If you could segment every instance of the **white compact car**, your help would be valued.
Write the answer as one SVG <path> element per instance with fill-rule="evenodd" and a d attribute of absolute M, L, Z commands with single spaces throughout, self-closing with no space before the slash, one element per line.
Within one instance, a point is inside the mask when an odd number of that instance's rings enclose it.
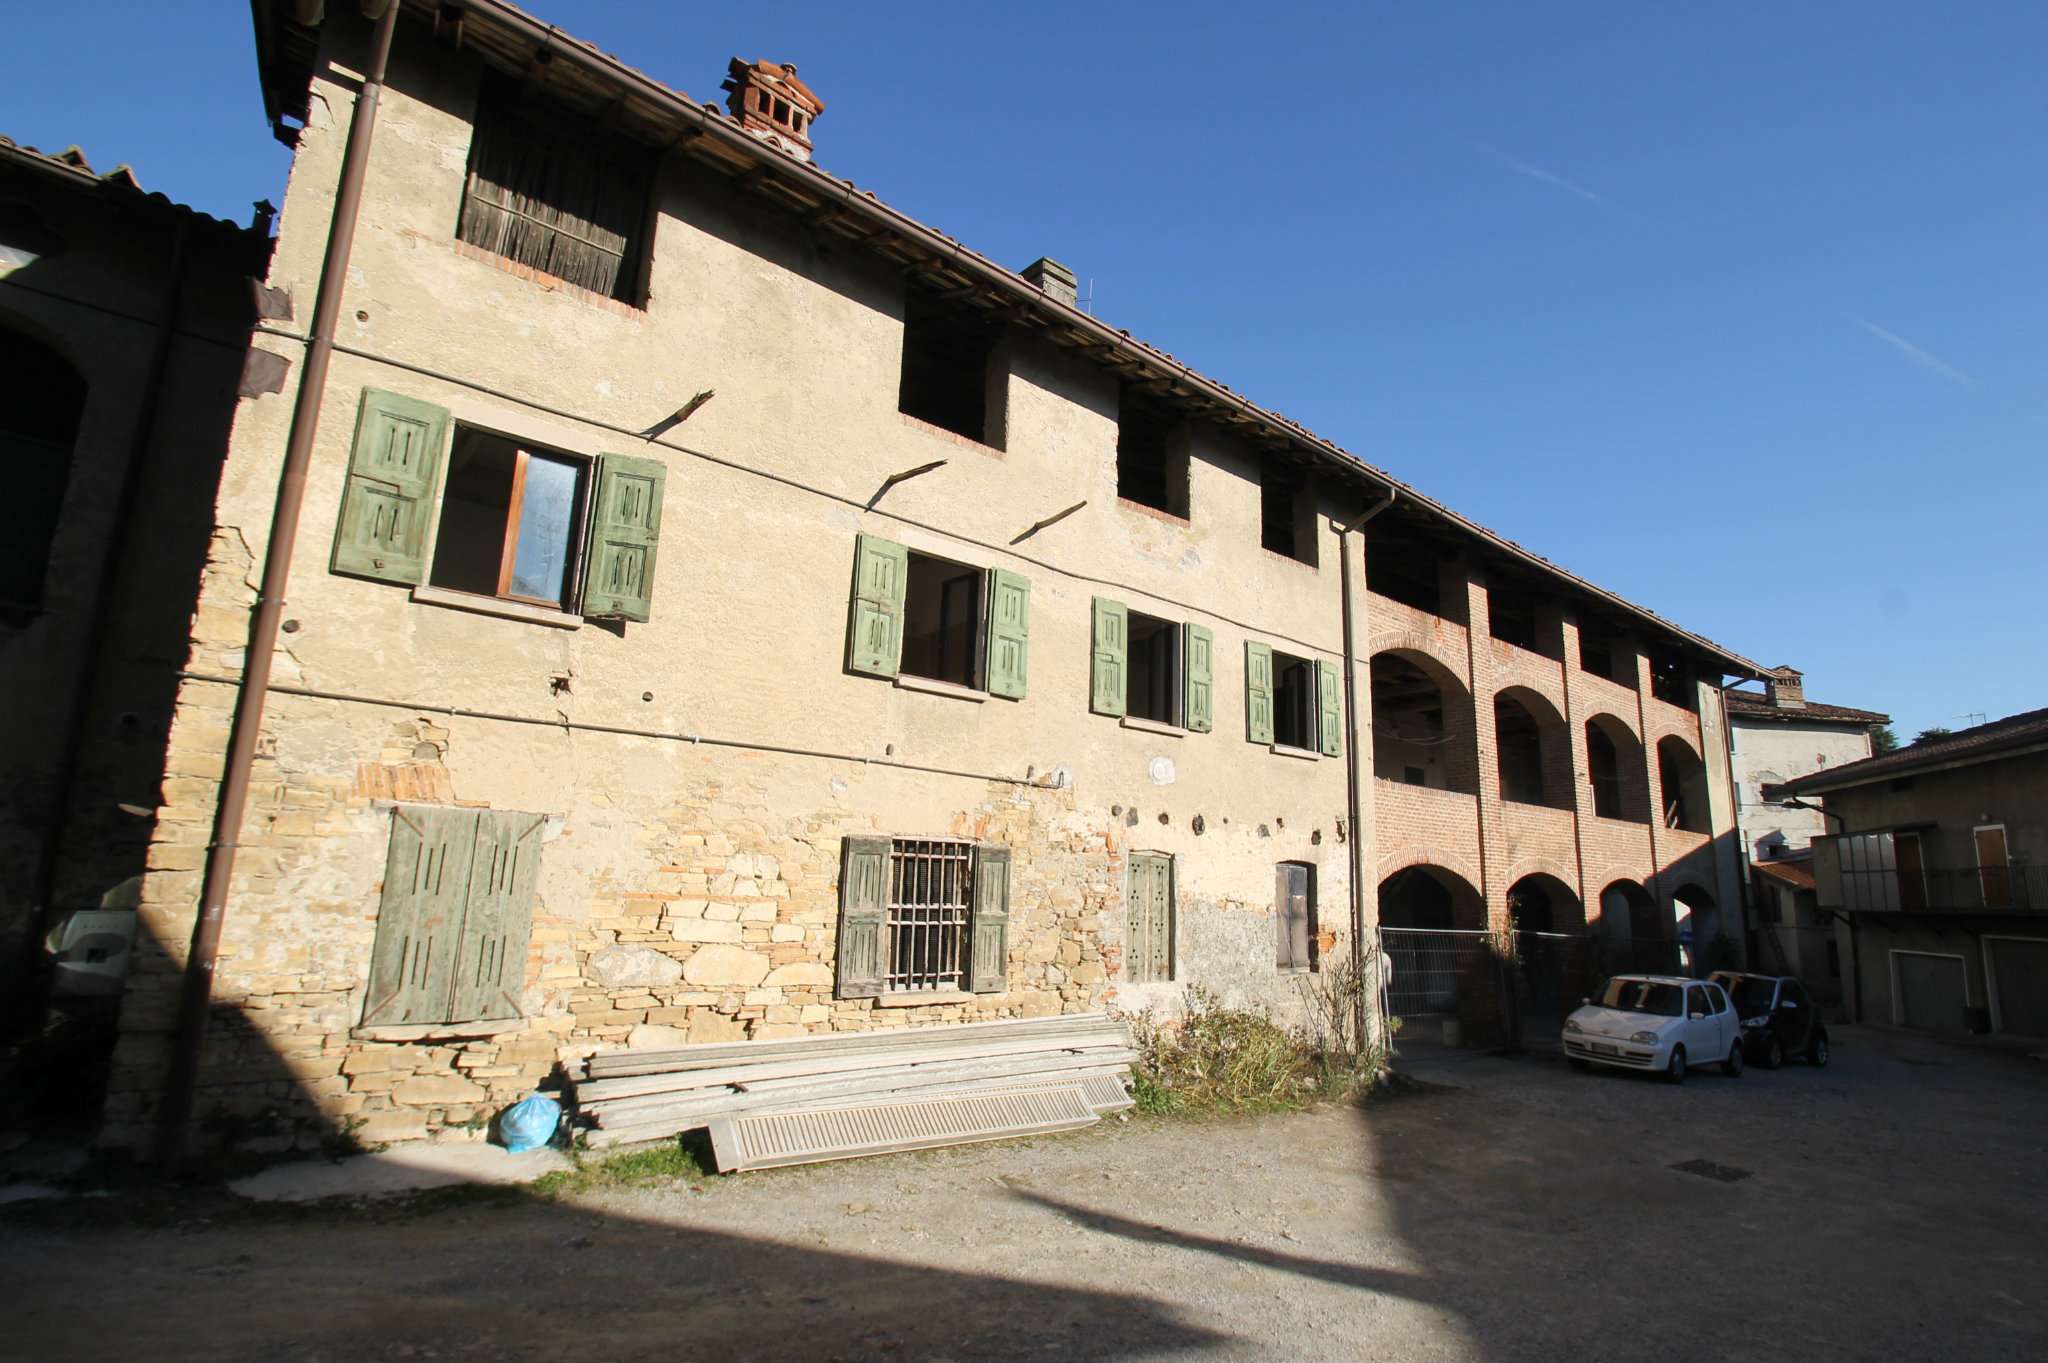
<path fill-rule="evenodd" d="M 1690 1066 L 1718 1064 L 1731 1077 L 1741 1074 L 1744 1059 L 1739 1021 L 1721 985 L 1676 976 L 1626 975 L 1610 978 L 1597 999 L 1589 999 L 1563 1023 L 1564 1048 L 1571 1067 L 1582 1071 L 1595 1064 L 1660 1073 L 1672 1083 L 1682 1082 Z"/>

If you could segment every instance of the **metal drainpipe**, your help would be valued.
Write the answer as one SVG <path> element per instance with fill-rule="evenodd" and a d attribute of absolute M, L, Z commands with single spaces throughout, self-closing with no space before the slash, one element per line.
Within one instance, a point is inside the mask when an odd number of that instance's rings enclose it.
<path fill-rule="evenodd" d="M 1363 910 L 1364 834 L 1358 764 L 1361 757 L 1356 702 L 1351 536 L 1395 502 L 1397 494 L 1390 486 L 1382 500 L 1368 509 L 1348 526 L 1338 526 L 1340 562 L 1345 720 L 1352 740 L 1346 765 L 1351 895 L 1352 961 L 1360 982 L 1355 1035 L 1363 1045 L 1367 1020 L 1363 987 L 1365 923 Z"/>
<path fill-rule="evenodd" d="M 164 304 L 149 363 L 148 376 L 136 417 L 128 458 L 117 491 L 115 516 L 102 559 L 79 684 L 66 717 L 62 754 L 50 806 L 51 824 L 38 853 L 32 900 L 30 929 L 24 941 L 16 977 L 20 988 L 18 1012 L 6 1021 L 26 1036 L 39 1027 L 47 1011 L 56 971 L 42 959 L 42 943 L 54 916 L 54 890 L 90 712 L 89 703 L 103 663 L 120 570 L 131 537 L 143 467 L 155 430 L 189 267 L 190 221 L 181 215 L 174 234 Z"/>
<path fill-rule="evenodd" d="M 159 1115 L 157 1158 L 166 1171 L 175 1167 L 182 1155 L 209 1018 L 214 970 L 265 703 L 311 457 L 369 159 L 370 142 L 402 0 L 385 0 L 373 34 L 371 54 L 353 111 L 273 515 L 259 597 L 252 620 L 244 672 L 204 875 L 201 910 L 193 935 L 182 987 L 170 1071 Z"/>

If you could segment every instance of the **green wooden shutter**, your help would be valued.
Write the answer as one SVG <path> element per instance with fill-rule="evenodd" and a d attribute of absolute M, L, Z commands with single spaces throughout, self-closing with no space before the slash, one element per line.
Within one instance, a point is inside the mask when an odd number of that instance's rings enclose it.
<path fill-rule="evenodd" d="M 1342 709 L 1339 672 L 1336 664 L 1329 659 L 1318 660 L 1317 693 L 1319 712 L 1318 732 L 1321 752 L 1328 757 L 1340 756 L 1343 750 L 1342 735 Z"/>
<path fill-rule="evenodd" d="M 1029 582 L 1020 575 L 998 569 L 991 571 L 987 648 L 988 691 L 994 695 L 1020 700 L 1026 692 L 1030 603 Z"/>
<path fill-rule="evenodd" d="M 1185 626 L 1185 688 L 1184 709 L 1185 727 L 1192 732 L 1210 732 L 1213 727 L 1213 709 L 1214 645 L 1212 632 L 1205 627 L 1190 624 Z"/>
<path fill-rule="evenodd" d="M 401 806 L 394 810 L 383 892 L 373 948 L 363 1025 L 447 1022 L 478 826 L 478 811 L 430 806 Z"/>
<path fill-rule="evenodd" d="M 1128 610 L 1124 604 L 1100 597 L 1093 599 L 1092 616 L 1091 710 L 1095 713 L 1122 717 L 1127 711 L 1126 691 L 1128 640 Z"/>
<path fill-rule="evenodd" d="M 878 997 L 883 991 L 886 968 L 885 942 L 891 841 L 887 838 L 851 837 L 843 838 L 836 976 L 836 997 L 845 999 Z"/>
<path fill-rule="evenodd" d="M 507 1019 L 522 1016 L 521 996 L 524 988 L 533 901 L 545 821 L 542 815 L 505 811 L 480 812 L 455 978 L 451 1020 L 458 1022 Z"/>
<path fill-rule="evenodd" d="M 1268 644 L 1246 641 L 1246 713 L 1248 741 L 1271 744 L 1274 738 L 1274 696 L 1272 650 Z"/>
<path fill-rule="evenodd" d="M 658 460 L 606 453 L 598 462 L 581 611 L 586 617 L 649 621 L 665 486 L 666 466 Z"/>
<path fill-rule="evenodd" d="M 1010 851 L 1006 846 L 978 845 L 974 881 L 974 902 L 970 927 L 971 947 L 966 985 L 974 993 L 1000 993 L 1006 991 L 1010 884 Z"/>
<path fill-rule="evenodd" d="M 902 644 L 904 607 L 907 586 L 908 552 L 905 546 L 870 535 L 857 535 L 854 592 L 849 623 L 847 667 L 852 672 L 891 678 L 898 674 Z"/>
<path fill-rule="evenodd" d="M 426 531 L 450 416 L 442 407 L 380 390 L 363 390 L 346 485 L 331 557 L 331 571 L 415 586 L 423 580 Z"/>

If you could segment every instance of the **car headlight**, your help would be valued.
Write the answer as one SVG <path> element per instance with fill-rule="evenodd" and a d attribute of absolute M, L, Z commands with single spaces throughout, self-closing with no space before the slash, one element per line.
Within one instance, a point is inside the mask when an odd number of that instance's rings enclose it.
<path fill-rule="evenodd" d="M 1659 1039 L 1658 1033 L 1650 1030 L 1642 1030 L 1634 1033 L 1630 1038 L 1631 1042 L 1648 1045 L 1655 1045 Z"/>
<path fill-rule="evenodd" d="M 1584 1029 L 1576 1018 L 1567 1018 L 1563 1025 L 1563 1031 L 1571 1033 L 1582 1033 Z"/>
<path fill-rule="evenodd" d="M 1771 1020 L 1767 1017 L 1755 1017 L 1742 1020 L 1742 1026 L 1748 1028 L 1763 1028 L 1769 1026 Z"/>

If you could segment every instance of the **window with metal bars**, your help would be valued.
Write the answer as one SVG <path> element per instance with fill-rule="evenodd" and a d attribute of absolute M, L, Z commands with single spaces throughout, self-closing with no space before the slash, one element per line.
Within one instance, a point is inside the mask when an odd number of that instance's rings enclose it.
<path fill-rule="evenodd" d="M 972 842 L 947 839 L 898 839 L 891 840 L 889 859 L 884 989 L 889 992 L 956 991 L 966 987 L 968 926 L 973 902 L 976 849 Z"/>

